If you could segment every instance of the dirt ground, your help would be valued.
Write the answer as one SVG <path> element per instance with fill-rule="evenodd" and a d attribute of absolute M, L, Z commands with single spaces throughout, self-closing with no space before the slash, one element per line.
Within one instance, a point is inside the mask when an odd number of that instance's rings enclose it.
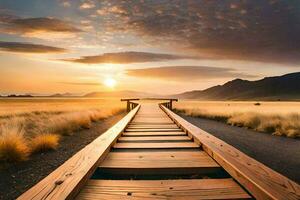
<path fill-rule="evenodd" d="M 228 125 L 224 123 L 206 119 L 182 116 L 191 123 L 215 136 L 238 149 L 246 154 L 262 163 L 292 180 L 300 184 L 300 140 L 278 136 L 274 136 L 270 134 L 258 132 L 244 128 L 236 127 Z"/>

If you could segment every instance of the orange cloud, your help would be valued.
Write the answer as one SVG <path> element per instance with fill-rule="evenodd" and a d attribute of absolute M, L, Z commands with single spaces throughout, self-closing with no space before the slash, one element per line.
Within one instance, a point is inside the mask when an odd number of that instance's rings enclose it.
<path fill-rule="evenodd" d="M 203 55 L 210 56 L 215 59 L 231 59 L 293 64 L 300 63 L 300 14 L 300 1 L 272 1 L 250 0 L 237 1 L 233 3 L 232 0 L 212 1 L 205 0 L 201 1 L 197 0 L 181 1 L 183 0 L 150 1 L 123 1 L 103 0 L 103 6 L 97 11 L 101 15 L 105 15 L 105 25 L 107 30 L 123 33 L 133 33 L 144 39 L 148 44 L 155 45 L 160 45 L 169 44 L 169 48 L 185 49 Z M 117 18 L 121 13 L 122 17 Z"/>
<path fill-rule="evenodd" d="M 95 82 L 59 82 L 59 83 L 67 85 L 71 85 L 86 86 L 102 86 L 103 84 Z"/>
<path fill-rule="evenodd" d="M 90 9 L 95 7 L 95 3 L 92 1 L 87 1 L 83 2 L 80 6 L 79 9 Z"/>
<path fill-rule="evenodd" d="M 3 51 L 21 53 L 62 53 L 67 51 L 66 49 L 62 48 L 37 44 L 28 43 L 14 42 L 6 42 L 0 41 L 0 50 Z"/>
<path fill-rule="evenodd" d="M 62 61 L 67 61 L 81 63 L 89 64 L 110 63 L 118 63 L 122 64 L 133 63 L 137 63 L 152 62 L 170 60 L 188 59 L 192 59 L 194 58 L 190 56 L 186 56 L 167 54 L 152 53 L 146 52 L 118 52 L 116 53 L 105 53 L 100 55 L 90 56 L 84 56 L 80 58 L 77 58 L 65 59 Z"/>
<path fill-rule="evenodd" d="M 212 67 L 200 66 L 169 66 L 167 67 L 148 68 L 142 69 L 130 69 L 126 71 L 127 75 L 137 77 L 144 78 L 169 80 L 182 81 L 190 81 L 207 79 L 218 78 L 238 77 L 241 78 L 252 78 L 257 76 L 255 76 L 238 72 L 236 70 L 229 68 Z"/>
<path fill-rule="evenodd" d="M 83 31 L 75 27 L 69 23 L 65 21 L 54 18 L 43 17 L 39 18 L 21 18 L 14 16 L 0 16 L 0 32 L 11 34 L 15 34 L 27 37 L 50 38 L 49 35 L 56 38 L 61 38 L 70 37 L 77 33 L 81 32 Z"/>

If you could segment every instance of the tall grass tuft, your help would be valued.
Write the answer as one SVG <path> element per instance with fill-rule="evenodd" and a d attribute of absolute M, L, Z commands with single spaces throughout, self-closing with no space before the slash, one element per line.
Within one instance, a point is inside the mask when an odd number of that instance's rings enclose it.
<path fill-rule="evenodd" d="M 58 133 L 62 135 L 72 135 L 74 131 L 78 130 L 79 129 L 88 129 L 91 127 L 92 123 L 109 117 L 119 113 L 123 111 L 122 109 L 117 109 L 107 110 L 109 111 L 95 109 L 94 110 L 90 110 L 66 113 L 54 116 L 50 118 L 49 119 L 45 125 L 45 129 L 49 132 L 53 132 Z"/>
<path fill-rule="evenodd" d="M 1 127 L 0 132 L 0 161 L 9 162 L 16 162 L 23 161 L 27 160 L 30 153 L 30 150 L 27 143 L 26 138 L 25 140 L 23 129 L 19 129 L 18 127 L 14 126 L 7 126 L 5 127 Z"/>
<path fill-rule="evenodd" d="M 35 153 L 39 152 L 43 152 L 51 150 L 55 150 L 58 147 L 60 138 L 59 135 L 46 133 L 47 134 L 41 134 L 37 135 L 31 139 L 30 144 L 31 152 Z"/>

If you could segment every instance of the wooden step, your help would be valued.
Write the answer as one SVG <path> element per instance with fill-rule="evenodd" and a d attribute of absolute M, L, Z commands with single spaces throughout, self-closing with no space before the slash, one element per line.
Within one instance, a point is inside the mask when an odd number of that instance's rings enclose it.
<path fill-rule="evenodd" d="M 126 128 L 178 128 L 178 126 L 174 124 L 172 125 L 130 125 Z"/>
<path fill-rule="evenodd" d="M 133 142 L 135 143 L 116 143 L 113 147 L 113 148 L 118 149 L 157 149 L 168 149 L 172 148 L 173 149 L 177 149 L 182 148 L 180 149 L 193 148 L 197 148 L 201 147 L 197 144 L 193 142 L 177 142 L 159 143 L 139 143 Z"/>
<path fill-rule="evenodd" d="M 160 123 L 160 122 L 155 123 L 147 122 L 132 122 L 127 125 L 172 125 L 175 123 L 171 121 L 169 122 L 167 122 L 163 123 L 165 122 Z"/>
<path fill-rule="evenodd" d="M 99 165 L 101 173 L 108 173 L 116 175 L 121 174 L 134 174 L 136 175 L 141 174 L 146 175 L 153 174 L 157 175 L 158 174 L 174 174 L 178 175 L 187 174 L 204 174 L 220 172 L 221 170 L 220 166 L 210 157 L 208 156 L 206 152 L 200 150 L 198 151 L 177 151 L 143 152 L 110 152 L 104 161 Z"/>
<path fill-rule="evenodd" d="M 144 137 L 120 137 L 118 140 L 118 141 L 123 142 L 127 142 L 138 141 L 142 142 L 143 141 L 190 141 L 191 139 L 190 137 L 186 136 L 146 136 Z"/>
<path fill-rule="evenodd" d="M 202 179 L 180 180 L 108 180 L 89 180 L 88 182 L 78 195 L 76 199 L 79 200 L 91 200 L 89 199 L 98 200 L 115 200 L 132 199 L 136 200 L 155 199 L 167 200 L 172 199 L 197 200 L 202 199 L 249 199 L 251 198 L 235 181 L 230 178 L 226 179 Z"/>
<path fill-rule="evenodd" d="M 140 136 L 138 137 L 143 136 L 184 136 L 188 135 L 184 132 L 125 132 L 121 135 L 126 136 Z"/>
<path fill-rule="evenodd" d="M 140 119 L 138 120 L 134 120 L 131 122 L 136 123 L 144 123 L 144 122 L 156 124 L 157 123 L 171 123 L 173 122 L 169 119 L 163 119 L 165 120 L 159 119 L 154 120 L 144 119 Z"/>
<path fill-rule="evenodd" d="M 128 129 L 128 128 L 124 131 L 129 132 L 177 132 L 177 131 L 181 132 L 182 130 L 178 128 L 169 128 L 163 129 L 165 128 L 149 129 Z"/>
<path fill-rule="evenodd" d="M 176 126 L 128 126 L 127 129 L 180 129 Z"/>

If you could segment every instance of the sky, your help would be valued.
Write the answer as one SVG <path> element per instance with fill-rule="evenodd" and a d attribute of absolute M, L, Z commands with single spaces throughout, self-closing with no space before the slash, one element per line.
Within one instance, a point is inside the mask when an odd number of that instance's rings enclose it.
<path fill-rule="evenodd" d="M 95 91 L 107 91 L 130 90 L 141 91 L 159 94 L 173 94 L 193 90 L 201 90 L 213 86 L 221 84 L 236 78 L 251 80 L 257 80 L 267 76 L 276 76 L 299 71 L 300 65 L 300 1 L 296 0 L 25 0 L 0 0 L 0 94 L 23 93 L 45 94 L 70 92 L 76 94 L 82 94 Z"/>

